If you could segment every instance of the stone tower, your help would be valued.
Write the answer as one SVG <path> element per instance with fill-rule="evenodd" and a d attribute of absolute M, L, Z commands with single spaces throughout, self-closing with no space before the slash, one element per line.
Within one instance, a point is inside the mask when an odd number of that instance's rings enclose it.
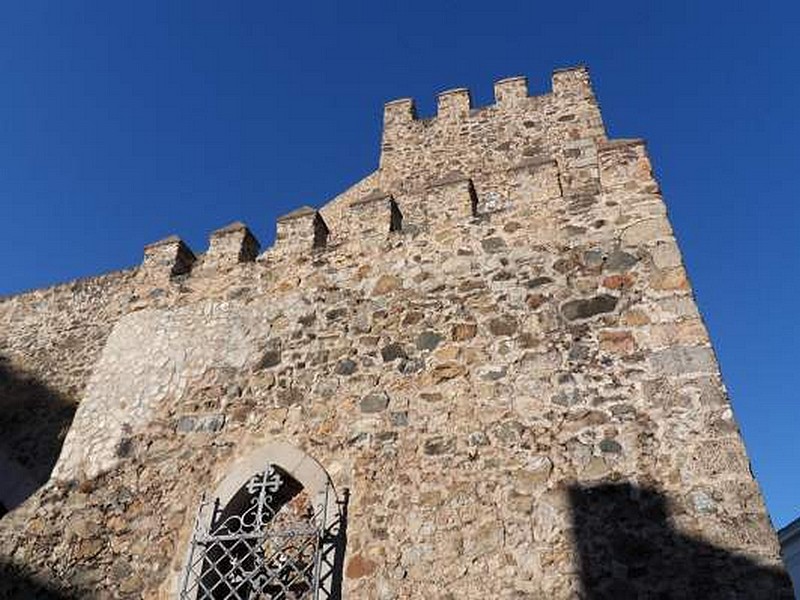
<path fill-rule="evenodd" d="M 138 267 L 0 300 L 1 501 L 12 511 L 0 521 L 0 588 L 6 597 L 105 598 L 549 598 L 791 598 L 776 540 L 747 458 L 642 139 L 608 140 L 586 68 L 556 70 L 550 94 L 530 97 L 524 77 L 499 80 L 491 106 L 473 107 L 467 89 L 439 93 L 436 117 L 419 120 L 410 98 L 386 103 L 379 167 L 319 210 L 303 207 L 279 219 L 275 244 L 264 251 L 246 226 L 237 222 L 212 233 L 208 251 L 196 255 L 176 236 L 148 245 Z"/>

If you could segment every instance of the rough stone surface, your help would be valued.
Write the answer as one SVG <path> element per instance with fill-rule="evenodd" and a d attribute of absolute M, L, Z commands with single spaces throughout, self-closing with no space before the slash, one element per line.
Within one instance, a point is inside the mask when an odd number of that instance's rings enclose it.
<path fill-rule="evenodd" d="M 0 521 L 0 597 L 38 597 L 7 591 L 11 581 L 42 581 L 68 595 L 91 598 L 175 598 L 199 499 L 216 488 L 238 461 L 271 443 L 283 442 L 322 464 L 342 502 L 349 488 L 346 554 L 341 575 L 343 598 L 543 598 L 620 597 L 789 598 L 776 540 L 749 465 L 642 141 L 608 140 L 585 68 L 556 71 L 551 93 L 529 97 L 523 78 L 498 81 L 496 103 L 473 109 L 464 90 L 441 95 L 437 117 L 416 120 L 410 99 L 386 104 L 379 168 L 316 212 L 306 208 L 281 220 L 277 244 L 255 257 L 257 244 L 242 225 L 215 232 L 210 256 L 171 246 L 136 269 L 0 299 L 0 358 L 2 417 L 0 500 L 15 508 Z M 392 210 L 354 211 L 350 205 L 378 193 L 394 198 Z M 716 565 L 692 583 L 679 576 L 655 578 L 655 573 L 683 574 L 705 559 Z M 704 590 L 684 587 L 710 581 Z"/>
<path fill-rule="evenodd" d="M 587 299 L 581 299 L 571 300 L 565 303 L 562 307 L 562 312 L 567 320 L 585 319 L 590 318 L 596 315 L 613 311 L 617 303 L 617 298 L 607 294 L 603 294 Z"/>
<path fill-rule="evenodd" d="M 389 406 L 389 396 L 384 392 L 375 392 L 364 397 L 360 402 L 360 410 L 364 413 L 375 413 L 384 411 Z"/>
<path fill-rule="evenodd" d="M 431 331 L 426 331 L 417 336 L 416 345 L 417 349 L 422 350 L 434 350 L 442 340 L 441 336 L 435 332 Z"/>
<path fill-rule="evenodd" d="M 687 347 L 676 346 L 653 354 L 651 360 L 655 372 L 662 375 L 677 375 L 697 373 L 709 373 L 716 370 L 714 356 L 710 348 L 701 346 Z"/>

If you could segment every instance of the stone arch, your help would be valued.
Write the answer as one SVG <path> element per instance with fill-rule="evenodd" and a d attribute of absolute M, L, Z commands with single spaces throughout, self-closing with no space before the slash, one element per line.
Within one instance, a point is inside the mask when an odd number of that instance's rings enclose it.
<path fill-rule="evenodd" d="M 192 584 L 201 581 L 205 576 L 193 571 L 192 564 L 197 565 L 196 558 L 195 535 L 205 527 L 208 532 L 219 513 L 225 514 L 229 507 L 239 504 L 242 494 L 254 477 L 270 465 L 298 489 L 303 491 L 318 518 L 321 536 L 317 552 L 320 557 L 319 580 L 319 594 L 313 598 L 336 600 L 341 599 L 341 582 L 346 534 L 346 491 L 344 503 L 339 501 L 328 473 L 320 463 L 300 449 L 286 442 L 276 441 L 260 446 L 226 466 L 226 474 L 208 498 L 203 501 L 197 515 L 193 534 L 187 550 L 180 579 L 176 584 L 177 598 L 191 600 L 202 596 Z"/>
<path fill-rule="evenodd" d="M 326 525 L 332 525 L 338 517 L 338 506 L 333 486 L 329 476 L 320 463 L 297 447 L 281 441 L 276 441 L 264 445 L 252 451 L 232 464 L 227 475 L 219 484 L 213 494 L 223 506 L 228 503 L 249 478 L 266 464 L 270 463 L 280 467 L 302 485 L 312 500 L 316 508 L 322 508 L 325 503 L 325 514 L 331 516 L 326 519 Z"/>

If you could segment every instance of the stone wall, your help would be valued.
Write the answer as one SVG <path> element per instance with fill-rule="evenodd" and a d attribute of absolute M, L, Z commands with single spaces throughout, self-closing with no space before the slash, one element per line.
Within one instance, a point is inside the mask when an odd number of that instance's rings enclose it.
<path fill-rule="evenodd" d="M 90 373 L 117 318 L 125 311 L 131 292 L 128 287 L 132 272 L 119 272 L 0 299 L 0 404 L 3 408 L 0 420 L 0 463 L 3 473 L 0 483 L 0 500 L 7 509 L 16 506 L 49 478 L 77 404 L 85 389 Z"/>
<path fill-rule="evenodd" d="M 318 211 L 304 208 L 279 221 L 276 245 L 256 257 L 254 239 L 240 223 L 214 233 L 209 253 L 197 257 L 175 237 L 148 247 L 142 268 L 119 277 L 96 326 L 98 342 L 82 349 L 94 370 L 74 383 L 82 398 L 51 481 L 0 522 L 0 556 L 4 557 L 6 590 L 48 585 L 82 597 L 173 598 L 181 578 L 195 511 L 203 492 L 213 491 L 242 459 L 278 441 L 298 449 L 322 464 L 347 508 L 347 544 L 342 591 L 345 598 L 597 598 L 618 597 L 789 598 L 790 591 L 778 557 L 777 542 L 749 465 L 642 140 L 607 141 L 585 68 L 556 72 L 551 95 L 531 98 L 519 77 L 497 84 L 497 104 L 475 111 L 463 90 L 442 94 L 435 120 L 415 121 L 410 100 L 387 104 L 380 169 Z M 71 307 L 53 304 L 53 318 L 70 319 Z"/>

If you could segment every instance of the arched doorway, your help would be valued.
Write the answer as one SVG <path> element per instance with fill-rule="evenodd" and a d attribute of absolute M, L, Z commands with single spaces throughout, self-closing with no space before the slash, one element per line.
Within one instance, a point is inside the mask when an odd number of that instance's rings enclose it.
<path fill-rule="evenodd" d="M 323 599 L 338 597 L 336 569 L 341 557 L 344 536 L 342 516 L 331 482 L 323 468 L 314 460 L 298 449 L 286 444 L 272 444 L 257 451 L 235 465 L 213 495 L 202 498 L 191 540 L 179 596 L 183 600 L 272 599 L 278 600 Z"/>

